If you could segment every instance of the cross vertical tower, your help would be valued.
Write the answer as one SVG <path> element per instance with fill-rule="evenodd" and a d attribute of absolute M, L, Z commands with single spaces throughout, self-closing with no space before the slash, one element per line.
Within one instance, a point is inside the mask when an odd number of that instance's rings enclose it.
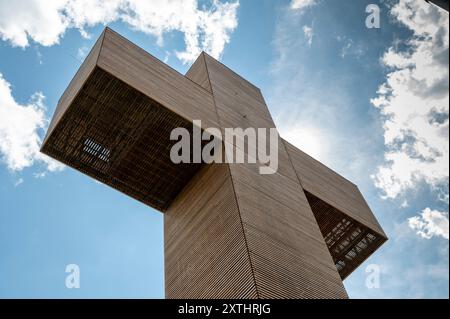
<path fill-rule="evenodd" d="M 59 102 L 42 147 L 43 152 L 164 213 L 165 284 L 167 298 L 347 298 L 342 280 L 382 244 L 387 238 L 358 189 L 355 185 L 278 137 L 278 170 L 274 174 L 260 175 L 258 158 L 255 163 L 221 164 L 174 164 L 170 159 L 170 131 L 178 126 L 190 129 L 194 120 L 202 120 L 202 128 L 215 127 L 223 131 L 227 128 L 276 128 L 259 89 L 205 53 L 201 54 L 185 75 L 180 74 L 111 30 L 106 28 L 61 98 Z M 248 147 L 238 150 L 248 155 Z"/>

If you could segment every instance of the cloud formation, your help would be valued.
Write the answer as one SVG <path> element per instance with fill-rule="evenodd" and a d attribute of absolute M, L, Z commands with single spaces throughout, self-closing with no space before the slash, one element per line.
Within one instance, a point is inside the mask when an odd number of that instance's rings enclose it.
<path fill-rule="evenodd" d="M 42 141 L 39 133 L 46 128 L 47 124 L 45 117 L 45 108 L 43 103 L 44 97 L 40 92 L 34 93 L 28 104 L 24 105 L 17 103 L 12 95 L 10 83 L 7 82 L 0 72 L 0 155 L 1 159 L 11 171 L 19 171 L 34 164 L 36 162 L 40 162 L 44 164 L 49 171 L 57 171 L 62 169 L 63 165 L 40 153 L 39 149 Z"/>
<path fill-rule="evenodd" d="M 307 25 L 303 26 L 303 30 L 304 34 L 309 46 L 313 45 L 312 44 L 313 36 L 313 31 L 312 27 L 306 26 Z"/>
<path fill-rule="evenodd" d="M 447 212 L 441 212 L 436 210 L 432 210 L 429 208 L 425 208 L 419 216 L 415 216 L 408 219 L 408 223 L 409 227 L 416 231 L 417 234 L 423 238 L 430 239 L 435 236 L 440 236 L 448 240 L 449 238 L 449 221 Z"/>
<path fill-rule="evenodd" d="M 413 33 L 407 44 L 408 49 L 401 51 L 391 46 L 382 58 L 382 63 L 390 70 L 384 83 L 379 87 L 376 98 L 371 101 L 374 106 L 379 109 L 384 120 L 385 163 L 379 167 L 373 178 L 377 187 L 383 190 L 385 198 L 394 198 L 422 182 L 426 183 L 436 190 L 437 196 L 448 200 L 449 154 L 449 84 L 448 80 L 449 74 L 449 22 L 448 15 L 423 1 L 401 1 L 392 8 L 391 14 Z"/>
<path fill-rule="evenodd" d="M 215 58 L 220 58 L 225 46 L 230 40 L 230 35 L 237 26 L 237 14 L 238 2 L 221 2 L 214 0 L 207 6 L 199 7 L 198 0 L 174 0 L 170 1 L 160 0 L 143 1 L 137 0 L 57 0 L 51 1 L 29 0 L 18 0 L 12 1 L 0 0 L 0 37 L 14 46 L 23 47 L 28 46 L 31 40 L 44 46 L 57 45 L 67 29 L 72 28 L 77 28 L 84 37 L 90 37 L 85 29 L 100 24 L 104 25 L 116 21 L 121 21 L 138 31 L 157 37 L 158 43 L 162 46 L 164 34 L 173 31 L 179 31 L 184 35 L 185 51 L 176 52 L 177 57 L 185 63 L 194 61 L 203 49 Z"/>
<path fill-rule="evenodd" d="M 290 6 L 291 9 L 294 10 L 302 10 L 317 4 L 318 1 L 316 0 L 292 0 Z"/>

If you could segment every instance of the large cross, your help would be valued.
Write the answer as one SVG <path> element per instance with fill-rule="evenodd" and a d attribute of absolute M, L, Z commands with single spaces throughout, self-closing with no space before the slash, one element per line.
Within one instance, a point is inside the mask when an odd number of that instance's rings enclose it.
<path fill-rule="evenodd" d="M 201 120 L 201 128 L 276 128 L 259 89 L 205 53 L 201 54 L 184 76 L 110 29 L 106 28 L 61 97 L 43 143 L 42 152 L 164 213 L 165 288 L 166 298 L 347 298 L 342 281 L 384 242 L 387 238 L 356 185 L 278 137 L 278 171 L 273 174 L 260 174 L 261 163 L 186 163 L 174 164 L 169 153 L 174 141 L 170 140 L 170 133 L 174 128 L 181 127 L 191 130 L 193 120 Z"/>

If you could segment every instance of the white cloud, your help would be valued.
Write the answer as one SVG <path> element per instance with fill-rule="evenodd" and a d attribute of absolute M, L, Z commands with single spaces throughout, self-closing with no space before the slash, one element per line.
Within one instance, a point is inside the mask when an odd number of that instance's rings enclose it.
<path fill-rule="evenodd" d="M 448 198 L 449 156 L 449 120 L 448 115 L 449 91 L 449 68 L 448 64 L 449 40 L 448 14 L 442 12 L 423 1 L 401 1 L 391 9 L 391 13 L 400 22 L 409 28 L 413 34 L 409 42 L 409 51 L 399 51 L 392 46 L 383 56 L 382 63 L 390 69 L 385 82 L 378 89 L 378 96 L 370 102 L 379 109 L 384 119 L 384 137 L 386 148 L 385 157 L 386 163 L 378 168 L 377 173 L 373 176 L 376 186 L 384 191 L 386 198 L 395 198 L 400 194 L 424 181 L 434 189 L 440 198 Z"/>
<path fill-rule="evenodd" d="M 296 10 L 302 10 L 317 4 L 318 0 L 292 0 L 290 6 L 291 9 Z"/>
<path fill-rule="evenodd" d="M 330 80 L 328 76 L 335 74 L 326 68 L 319 71 L 309 66 L 317 63 L 316 58 L 304 43 L 306 39 L 291 30 L 303 30 L 305 23 L 294 13 L 285 9 L 277 24 L 272 42 L 276 56 L 270 66 L 270 72 L 272 85 L 266 92 L 265 97 L 281 136 L 285 139 L 318 160 L 338 171 L 355 182 L 366 176 L 370 164 L 373 159 L 371 152 L 374 144 L 372 140 L 374 124 L 363 125 L 362 129 L 355 127 L 355 122 L 356 105 L 351 94 L 353 88 L 347 86 L 347 81 L 335 80 Z M 334 35 L 324 35 L 328 39 Z M 327 90 L 323 85 L 327 81 Z M 353 145 L 349 147 L 349 138 Z"/>
<path fill-rule="evenodd" d="M 400 207 L 405 208 L 409 207 L 409 204 L 407 200 L 405 199 L 404 199 L 401 204 Z"/>
<path fill-rule="evenodd" d="M 89 48 L 85 46 L 81 47 L 80 47 L 77 52 L 77 59 L 81 60 L 80 61 L 84 60 L 84 58 L 88 55 L 89 51 Z"/>
<path fill-rule="evenodd" d="M 0 72 L 0 153 L 1 159 L 11 171 L 19 171 L 30 166 L 35 162 L 40 162 L 46 165 L 47 169 L 51 171 L 61 170 L 64 166 L 39 152 L 40 145 L 42 141 L 39 134 L 46 127 L 47 123 L 45 116 L 45 108 L 43 104 L 44 96 L 39 92 L 34 94 L 31 98 L 28 104 L 22 105 L 15 101 L 11 91 L 11 86 L 4 78 Z"/>
<path fill-rule="evenodd" d="M 448 213 L 435 210 L 431 210 L 430 208 L 425 208 L 419 216 L 415 216 L 408 219 L 408 223 L 409 227 L 416 231 L 417 234 L 423 238 L 429 239 L 435 236 L 440 236 L 446 239 L 449 239 L 449 226 Z"/>
<path fill-rule="evenodd" d="M 184 34 L 185 50 L 177 53 L 177 57 L 184 62 L 192 62 L 203 49 L 216 58 L 220 58 L 226 43 L 230 42 L 230 35 L 237 26 L 237 14 L 238 2 L 220 2 L 216 0 L 212 0 L 210 6 L 199 8 L 198 0 L 174 0 L 170 1 L 160 0 L 145 1 L 135 0 L 56 0 L 52 1 L 26 0 L 0 0 L 0 37 L 14 46 L 23 47 L 28 46 L 30 40 L 45 46 L 57 44 L 68 28 L 77 28 L 84 37 L 90 37 L 84 29 L 100 24 L 105 25 L 114 21 L 122 21 L 134 29 L 157 37 L 159 45 L 163 43 L 163 35 L 168 32 L 178 31 Z"/>
<path fill-rule="evenodd" d="M 43 56 L 39 49 L 40 48 L 36 46 L 35 48 L 36 52 L 36 56 L 39 63 L 41 66 L 43 63 Z"/>
<path fill-rule="evenodd" d="M 68 27 L 69 21 L 61 13 L 66 1 L 37 1 L 15 0 L 16 1 L 0 0 L 0 35 L 2 39 L 10 41 L 12 45 L 22 47 L 29 45 L 28 37 L 39 43 L 46 46 L 57 43 L 62 32 Z"/>
<path fill-rule="evenodd" d="M 303 26 L 303 30 L 304 34 L 309 46 L 313 45 L 312 44 L 313 36 L 313 31 L 312 27 L 306 26 L 307 25 Z"/>
<path fill-rule="evenodd" d="M 37 178 L 37 179 L 46 177 L 47 173 L 46 171 L 41 171 L 43 172 L 38 172 L 33 174 L 34 177 Z"/>
<path fill-rule="evenodd" d="M 366 51 L 364 44 L 359 42 L 355 43 L 352 39 L 345 36 L 337 36 L 337 38 L 336 38 L 338 42 L 342 43 L 342 47 L 340 51 L 340 55 L 342 59 L 348 56 L 353 56 L 357 58 L 359 58 L 365 55 Z"/>
<path fill-rule="evenodd" d="M 18 187 L 20 185 L 24 182 L 24 179 L 23 178 L 19 178 L 16 182 L 15 180 L 14 187 Z"/>

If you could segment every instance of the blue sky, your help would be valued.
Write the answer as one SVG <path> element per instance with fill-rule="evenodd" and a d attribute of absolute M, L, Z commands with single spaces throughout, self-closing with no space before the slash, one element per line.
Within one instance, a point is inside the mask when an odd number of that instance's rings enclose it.
<path fill-rule="evenodd" d="M 70 0 L 44 1 L 0 1 L 0 297 L 53 297 L 62 298 L 95 297 L 164 298 L 163 232 L 162 215 L 126 196 L 38 153 L 40 142 L 59 98 L 106 24 L 184 74 L 200 51 L 205 50 L 261 88 L 281 135 L 357 184 L 388 235 L 390 240 L 344 282 L 350 296 L 354 298 L 449 298 L 448 163 L 448 14 L 422 1 L 305 0 L 273 1 L 266 0 L 216 1 L 185 1 L 181 2 L 121 0 L 107 2 Z M 80 289 L 65 288 L 65 266 L 76 263 L 80 268 Z M 380 7 L 380 28 L 365 28 L 366 6 L 372 2 Z M 379 288 L 367 288 L 365 267 L 375 263 L 381 271 Z"/>

